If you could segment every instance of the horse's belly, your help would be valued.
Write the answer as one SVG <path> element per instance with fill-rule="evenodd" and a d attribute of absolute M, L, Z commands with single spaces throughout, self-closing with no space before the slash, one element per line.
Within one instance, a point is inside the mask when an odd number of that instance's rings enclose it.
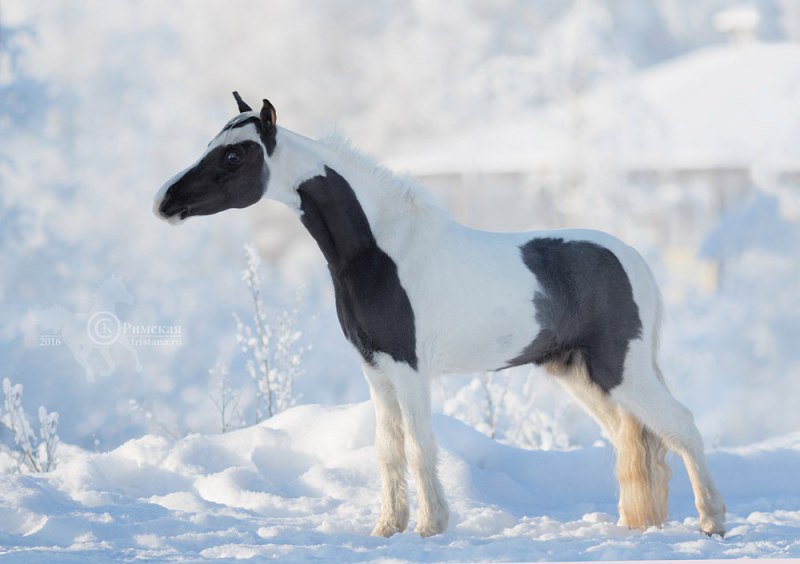
<path fill-rule="evenodd" d="M 453 319 L 458 322 L 450 324 L 444 336 L 437 340 L 442 350 L 438 352 L 444 372 L 464 372 L 494 370 L 504 367 L 537 336 L 538 330 L 532 303 L 505 304 L 498 303 L 487 311 L 477 312 L 475 316 L 458 316 Z"/>
<path fill-rule="evenodd" d="M 423 349 L 419 352 L 424 356 L 429 355 L 441 372 L 460 372 L 494 370 L 504 367 L 533 341 L 539 331 L 533 299 L 535 288 L 535 278 L 519 268 L 502 278 L 488 274 L 484 278 L 476 275 L 465 279 L 456 284 L 443 284 L 438 307 L 433 310 L 421 310 L 418 328 Z"/>
<path fill-rule="evenodd" d="M 423 255 L 415 261 L 401 262 L 398 267 L 401 281 L 409 296 L 414 313 L 417 337 L 417 352 L 421 362 L 436 372 L 456 372 L 493 370 L 505 367 L 531 343 L 539 331 L 533 299 L 538 286 L 536 279 L 523 262 L 520 249 L 525 238 L 514 235 L 483 234 L 467 230 L 458 232 L 431 256 Z"/>

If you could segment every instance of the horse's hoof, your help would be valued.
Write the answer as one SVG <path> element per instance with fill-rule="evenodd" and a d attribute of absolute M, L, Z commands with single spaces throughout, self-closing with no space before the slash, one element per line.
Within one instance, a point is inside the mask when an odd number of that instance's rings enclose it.
<path fill-rule="evenodd" d="M 415 532 L 424 538 L 444 533 L 447 528 L 448 522 L 448 514 L 446 513 L 439 518 L 427 523 L 420 522 L 415 529 Z"/>
<path fill-rule="evenodd" d="M 716 517 L 705 517 L 700 519 L 699 524 L 699 530 L 709 537 L 716 536 L 724 539 L 725 531 L 725 512 Z"/>
<path fill-rule="evenodd" d="M 384 522 L 378 522 L 371 533 L 371 536 L 390 537 L 396 533 L 402 532 L 405 529 L 400 527 L 399 526 Z"/>
<path fill-rule="evenodd" d="M 423 538 L 425 538 L 436 535 L 441 534 L 445 531 L 446 527 L 435 527 L 437 526 L 429 527 L 422 527 L 418 526 L 414 531 L 418 534 Z"/>

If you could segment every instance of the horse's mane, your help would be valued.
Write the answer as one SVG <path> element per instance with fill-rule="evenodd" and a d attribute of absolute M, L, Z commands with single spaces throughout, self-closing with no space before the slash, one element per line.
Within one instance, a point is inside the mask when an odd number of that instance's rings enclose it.
<path fill-rule="evenodd" d="M 337 155 L 345 165 L 349 165 L 362 170 L 370 171 L 376 178 L 381 187 L 397 190 L 400 197 L 408 202 L 411 208 L 416 211 L 443 219 L 450 219 L 450 214 L 432 193 L 424 187 L 409 174 L 396 174 L 378 162 L 376 158 L 354 147 L 349 139 L 338 130 L 333 130 L 320 138 L 318 142 L 323 146 Z"/>

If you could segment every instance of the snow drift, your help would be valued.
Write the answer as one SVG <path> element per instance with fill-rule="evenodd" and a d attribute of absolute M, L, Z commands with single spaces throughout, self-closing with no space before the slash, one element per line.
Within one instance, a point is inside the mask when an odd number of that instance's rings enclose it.
<path fill-rule="evenodd" d="M 387 539 L 367 537 L 377 516 L 379 487 L 374 448 L 374 416 L 370 402 L 336 407 L 309 405 L 296 407 L 259 425 L 220 435 L 192 435 L 175 442 L 152 435 L 129 441 L 109 453 L 92 453 L 64 446 L 59 467 L 50 474 L 3 476 L 0 495 L 0 555 L 30 558 L 33 552 L 47 560 L 76 561 L 128 558 L 319 558 L 339 561 L 396 558 L 412 560 L 548 560 L 781 556 L 800 556 L 800 433 L 751 446 L 713 451 L 709 463 L 729 504 L 728 536 L 722 541 L 699 534 L 688 482 L 679 464 L 674 464 L 668 525 L 641 533 L 617 526 L 612 453 L 606 445 L 567 451 L 527 451 L 501 445 L 450 417 L 437 415 L 435 425 L 440 444 L 440 471 L 453 514 L 447 534 L 424 540 L 410 532 Z"/>

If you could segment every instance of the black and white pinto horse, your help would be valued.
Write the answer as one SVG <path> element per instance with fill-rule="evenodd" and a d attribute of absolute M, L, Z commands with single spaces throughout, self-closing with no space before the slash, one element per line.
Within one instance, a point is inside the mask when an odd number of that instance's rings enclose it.
<path fill-rule="evenodd" d="M 660 373 L 656 358 L 661 307 L 659 290 L 646 263 L 635 250 L 606 233 L 573 229 L 527 233 L 493 233 L 474 230 L 454 222 L 411 178 L 398 178 L 336 136 L 318 142 L 277 126 L 275 109 L 266 99 L 260 112 L 255 112 L 234 92 L 240 113 L 226 124 L 198 161 L 169 180 L 155 196 L 154 212 L 171 223 L 251 205 L 266 197 L 283 203 L 296 212 L 327 260 L 335 291 L 337 313 L 344 334 L 360 354 L 377 416 L 376 447 L 381 480 L 380 516 L 372 534 L 388 536 L 406 529 L 409 518 L 406 475 L 407 462 L 418 483 L 419 516 L 415 530 L 424 537 L 445 531 L 448 523 L 448 508 L 436 470 L 436 445 L 431 423 L 430 379 L 443 373 L 485 371 L 532 363 L 545 366 L 600 424 L 616 449 L 620 523 L 634 529 L 663 524 L 667 516 L 668 467 L 665 462 L 665 446 L 681 455 L 692 484 L 701 532 L 724 535 L 725 505 L 709 473 L 701 437 L 688 410 L 671 395 Z"/>

